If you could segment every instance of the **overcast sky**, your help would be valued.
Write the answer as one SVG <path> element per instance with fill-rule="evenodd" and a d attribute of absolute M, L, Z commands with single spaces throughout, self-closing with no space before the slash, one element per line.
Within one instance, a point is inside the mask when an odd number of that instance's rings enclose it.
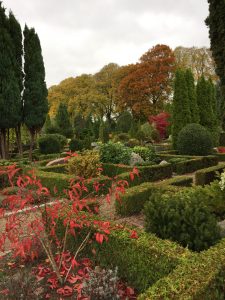
<path fill-rule="evenodd" d="M 94 73 L 101 69 L 104 65 L 113 62 L 123 65 L 137 62 L 140 56 L 153 46 L 159 43 L 168 45 L 173 48 L 180 45 L 189 47 L 194 46 L 209 46 L 208 31 L 205 25 L 204 21 L 208 14 L 208 5 L 207 0 L 63 0 L 3 0 L 3 4 L 7 9 L 11 9 L 22 25 L 26 22 L 29 27 L 35 27 L 41 41 L 45 65 L 47 86 L 55 84 L 68 77 L 74 77 L 83 73 Z"/>

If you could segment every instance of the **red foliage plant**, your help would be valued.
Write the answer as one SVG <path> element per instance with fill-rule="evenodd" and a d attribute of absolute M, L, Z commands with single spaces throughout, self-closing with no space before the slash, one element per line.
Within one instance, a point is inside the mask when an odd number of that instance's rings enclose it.
<path fill-rule="evenodd" d="M 164 139 L 166 136 L 167 128 L 170 124 L 171 123 L 167 120 L 170 118 L 170 114 L 166 112 L 162 112 L 155 116 L 149 116 L 149 123 L 154 126 L 155 126 L 156 130 L 158 131 L 161 138 L 162 139 Z"/>
<path fill-rule="evenodd" d="M 225 147 L 217 147 L 217 152 L 220 153 L 225 153 Z"/>
<path fill-rule="evenodd" d="M 65 197 L 57 196 L 56 189 L 53 196 L 48 189 L 42 185 L 40 180 L 36 176 L 34 171 L 31 171 L 26 174 L 20 174 L 19 169 L 15 165 L 5 167 L 0 167 L 0 176 L 7 176 L 10 186 L 16 189 L 16 194 L 11 194 L 7 190 L 2 192 L 4 199 L 2 203 L 5 206 L 0 208 L 0 217 L 5 225 L 0 234 L 0 250 L 3 254 L 6 250 L 11 250 L 15 257 L 29 258 L 34 259 L 38 257 L 39 249 L 43 249 L 49 263 L 49 268 L 38 266 L 39 270 L 36 275 L 38 280 L 49 275 L 47 280 L 51 288 L 56 290 L 58 294 L 69 295 L 75 291 L 77 295 L 81 295 L 81 284 L 78 279 L 85 275 L 85 269 L 91 263 L 87 260 L 78 260 L 80 253 L 87 244 L 91 244 L 95 241 L 100 244 L 108 240 L 108 236 L 113 229 L 122 228 L 119 226 L 111 225 L 110 222 L 96 219 L 95 215 L 97 210 L 97 206 L 93 211 L 93 206 L 96 202 L 98 196 L 101 192 L 102 183 L 94 182 L 92 192 L 88 190 L 86 184 L 88 180 L 81 179 L 71 180 L 69 189 L 65 191 Z M 111 196 L 115 195 L 116 199 L 120 200 L 120 194 L 125 192 L 128 182 L 124 180 L 117 181 L 116 178 L 112 178 L 112 183 L 105 200 L 110 201 Z M 87 233 L 74 253 L 70 253 L 67 249 L 67 240 L 70 234 L 75 238 L 85 230 Z M 60 239 L 56 233 L 59 220 L 63 220 L 65 234 Z M 130 238 L 138 238 L 136 231 L 127 229 L 130 233 Z M 138 170 L 134 169 L 129 177 L 133 180 L 134 176 L 138 176 Z M 43 204 L 43 196 L 49 199 L 49 202 Z"/>

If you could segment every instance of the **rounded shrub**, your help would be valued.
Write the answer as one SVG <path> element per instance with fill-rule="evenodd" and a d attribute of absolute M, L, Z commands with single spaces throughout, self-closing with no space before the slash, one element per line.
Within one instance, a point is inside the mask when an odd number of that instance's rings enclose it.
<path fill-rule="evenodd" d="M 56 134 L 51 134 L 51 136 L 54 136 L 59 142 L 61 146 L 61 150 L 64 148 L 67 143 L 67 138 L 63 135 L 55 133 Z"/>
<path fill-rule="evenodd" d="M 105 163 L 124 164 L 129 164 L 131 156 L 132 150 L 132 149 L 127 147 L 120 143 L 117 143 L 109 142 L 106 144 L 102 144 L 100 147 L 100 158 L 101 162 Z"/>
<path fill-rule="evenodd" d="M 42 154 L 48 154 L 57 153 L 61 152 L 62 147 L 60 142 L 58 138 L 54 135 L 48 134 L 50 135 L 47 135 L 40 137 L 38 141 L 40 152 Z"/>
<path fill-rule="evenodd" d="M 82 140 L 80 139 L 75 138 L 71 139 L 70 143 L 69 144 L 69 149 L 72 151 L 80 151 L 84 149 L 90 149 L 91 147 L 91 141 L 90 137 L 87 136 L 86 138 Z"/>
<path fill-rule="evenodd" d="M 151 149 L 147 147 L 140 146 L 136 146 L 133 148 L 133 152 L 134 152 L 140 155 L 144 161 L 149 162 L 153 161 L 156 157 L 156 153 L 155 153 L 154 149 Z"/>
<path fill-rule="evenodd" d="M 199 198 L 194 191 L 188 193 L 184 191 L 177 193 L 171 192 L 166 194 L 161 191 L 154 191 L 152 194 L 148 202 L 146 203 L 144 211 L 145 217 L 145 225 L 146 231 L 154 233 L 159 237 L 165 239 L 169 239 L 177 242 L 183 246 L 195 251 L 201 251 L 207 249 L 218 241 L 220 237 L 220 233 L 215 216 L 210 211 L 208 207 L 204 205 L 203 201 L 199 201 Z"/>
<path fill-rule="evenodd" d="M 193 124 L 189 124 L 182 129 L 178 135 L 177 144 L 177 149 L 179 153 L 179 154 L 186 155 L 209 155 L 212 151 L 213 146 L 211 134 L 209 133 L 207 129 L 199 124 L 191 123 Z"/>
<path fill-rule="evenodd" d="M 68 163 L 68 167 L 67 167 L 69 174 L 85 178 L 97 177 L 100 173 L 99 169 L 101 165 L 100 164 L 100 160 L 99 153 L 96 151 L 87 150 L 76 156 L 69 159 Z"/>

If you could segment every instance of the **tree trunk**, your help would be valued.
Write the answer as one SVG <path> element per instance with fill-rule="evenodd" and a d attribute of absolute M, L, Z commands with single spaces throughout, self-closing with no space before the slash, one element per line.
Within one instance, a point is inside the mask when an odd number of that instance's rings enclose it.
<path fill-rule="evenodd" d="M 21 126 L 20 124 L 15 128 L 16 136 L 17 144 L 19 155 L 22 159 L 23 156 L 23 150 L 22 146 L 21 133 Z"/>
<path fill-rule="evenodd" d="M 6 134 L 6 130 L 4 129 L 0 129 L 1 141 L 0 140 L 1 144 L 1 153 L 2 159 L 6 159 L 6 149 L 5 145 L 6 147 L 5 143 L 6 137 L 5 139 Z"/>
<path fill-rule="evenodd" d="M 32 155 L 33 149 L 35 138 L 35 130 L 34 129 L 30 129 L 30 133 L 31 137 L 30 144 L 29 156 L 29 160 L 32 161 Z"/>

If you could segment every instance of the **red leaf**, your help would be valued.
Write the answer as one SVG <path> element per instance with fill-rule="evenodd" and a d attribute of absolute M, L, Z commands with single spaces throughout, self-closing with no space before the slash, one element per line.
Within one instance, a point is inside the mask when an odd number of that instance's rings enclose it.
<path fill-rule="evenodd" d="M 130 238 L 137 239 L 138 239 L 138 235 L 136 231 L 134 230 L 132 230 L 130 237 Z"/>
<path fill-rule="evenodd" d="M 73 292 L 73 289 L 71 287 L 67 286 L 65 286 L 65 287 L 57 289 L 57 293 L 66 297 L 67 296 L 71 296 Z"/>

